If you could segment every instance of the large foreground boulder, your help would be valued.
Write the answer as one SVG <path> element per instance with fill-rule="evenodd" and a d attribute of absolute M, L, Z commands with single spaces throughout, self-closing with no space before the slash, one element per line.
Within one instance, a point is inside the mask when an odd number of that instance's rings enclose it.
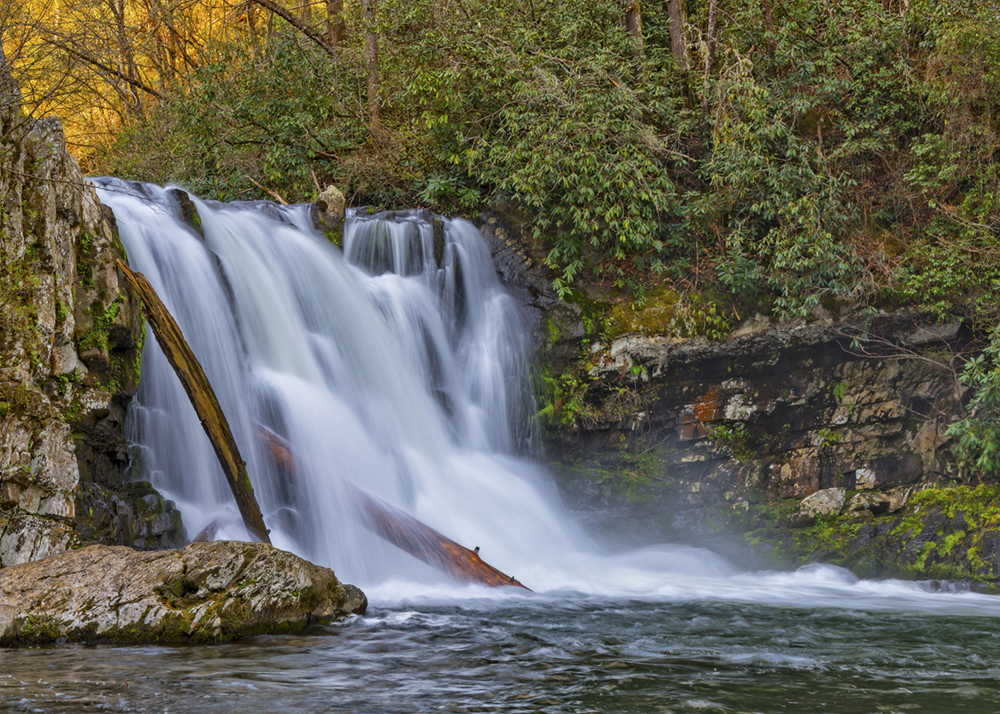
<path fill-rule="evenodd" d="M 59 641 L 113 642 L 218 642 L 249 635 L 299 632 L 312 623 L 327 621 L 354 613 L 363 614 L 368 600 L 357 587 L 341 584 L 332 571 L 265 544 L 223 541 L 211 543 L 193 543 L 180 550 L 141 552 L 126 547 L 94 545 L 41 560 L 0 570 L 0 646 Z"/>

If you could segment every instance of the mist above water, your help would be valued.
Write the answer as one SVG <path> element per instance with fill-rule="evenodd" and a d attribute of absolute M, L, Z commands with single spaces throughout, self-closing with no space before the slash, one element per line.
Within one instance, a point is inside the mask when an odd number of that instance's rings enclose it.
<path fill-rule="evenodd" d="M 383 216 L 348 213 L 342 251 L 310 227 L 307 206 L 280 207 L 267 203 L 218 204 L 195 199 L 205 237 L 178 219 L 176 202 L 163 187 L 100 179 L 100 199 L 113 208 L 132 268 L 145 274 L 179 324 L 215 390 L 238 443 L 274 544 L 327 566 L 383 602 L 469 598 L 564 598 L 570 594 L 667 600 L 730 600 L 787 605 L 917 609 L 1000 614 L 1000 602 L 988 596 L 926 592 L 913 583 L 858 581 L 842 569 L 817 565 L 792 573 L 745 573 L 708 550 L 670 545 L 611 555 L 602 553 L 563 511 L 547 473 L 529 457 L 538 447 L 529 371 L 533 345 L 518 306 L 499 283 L 484 241 L 473 224 L 410 211 Z M 143 352 L 141 383 L 127 420 L 129 437 L 143 452 L 135 477 L 147 479 L 181 508 L 189 536 L 217 523 L 217 538 L 247 539 L 217 458 L 182 387 L 150 334 Z M 344 491 L 350 482 L 468 547 L 479 546 L 484 559 L 536 590 L 536 595 L 458 585 L 368 531 L 358 520 Z M 261 435 L 271 432 L 287 442 L 295 461 L 293 470 L 277 463 Z"/>

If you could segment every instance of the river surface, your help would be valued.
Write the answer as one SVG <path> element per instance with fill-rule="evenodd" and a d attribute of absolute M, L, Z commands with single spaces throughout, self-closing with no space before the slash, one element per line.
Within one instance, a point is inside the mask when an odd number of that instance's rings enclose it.
<path fill-rule="evenodd" d="M 374 604 L 369 613 L 300 636 L 264 637 L 216 646 L 128 647 L 67 645 L 0 652 L 0 709 L 29 712 L 596 712 L 833 712 L 841 714 L 880 712 L 1000 712 L 1000 608 L 981 596 L 923 594 L 924 608 L 885 609 L 872 599 L 866 609 L 768 605 L 749 602 L 693 600 L 669 601 L 563 593 L 538 596 L 478 596 L 472 591 L 446 600 L 436 596 Z"/>

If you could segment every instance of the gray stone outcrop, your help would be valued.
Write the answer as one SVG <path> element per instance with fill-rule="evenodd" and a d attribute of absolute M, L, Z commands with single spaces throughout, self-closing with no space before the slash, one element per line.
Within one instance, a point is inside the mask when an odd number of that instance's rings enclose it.
<path fill-rule="evenodd" d="M 193 543 L 180 550 L 145 552 L 124 547 L 96 545 L 54 555 L 43 560 L 0 570 L 0 645 L 7 646 L 58 641 L 81 642 L 219 642 L 250 635 L 299 632 L 312 623 L 325 622 L 354 613 L 363 614 L 368 604 L 364 594 L 354 586 L 341 584 L 332 571 L 265 544 L 225 541 L 210 543 Z"/>
<path fill-rule="evenodd" d="M 323 233 L 330 240 L 337 245 L 342 245 L 342 236 L 346 205 L 346 200 L 342 192 L 336 187 L 331 185 L 321 192 L 314 203 L 310 207 L 310 219 L 315 229 Z"/>
<path fill-rule="evenodd" d="M 116 490 L 129 463 L 129 447 L 123 436 L 125 410 L 137 386 L 144 329 L 138 302 L 119 278 L 114 260 L 125 257 L 111 212 L 100 204 L 93 186 L 83 178 L 75 159 L 68 153 L 61 126 L 56 119 L 30 120 L 20 113 L 14 84 L 0 59 L 0 217 L 0 421 L 0 544 L 0 567 L 14 565 L 78 544 L 77 524 L 87 521 L 93 511 L 84 484 L 97 484 Z M 102 531 L 107 541 L 132 545 L 143 526 L 133 520 Z M 182 533 L 175 527 L 153 544 L 161 547 L 176 541 Z"/>

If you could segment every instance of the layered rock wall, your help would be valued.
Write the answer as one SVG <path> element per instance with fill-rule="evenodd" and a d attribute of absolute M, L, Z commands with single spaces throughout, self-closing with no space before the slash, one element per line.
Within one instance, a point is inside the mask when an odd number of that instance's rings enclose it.
<path fill-rule="evenodd" d="M 1 82 L 6 98 L 0 104 L 0 299 L 3 308 L 0 325 L 0 567 L 30 561 L 95 538 L 121 544 L 165 545 L 179 536 L 179 514 L 166 515 L 172 508 L 147 487 L 140 495 L 119 489 L 129 462 L 129 448 L 123 437 L 125 410 L 137 386 L 144 330 L 138 302 L 120 281 L 114 260 L 124 255 L 111 212 L 100 204 L 92 185 L 84 180 L 74 159 L 67 152 L 62 128 L 56 119 L 32 120 L 22 115 L 17 106 L 15 85 L 6 78 Z"/>
<path fill-rule="evenodd" d="M 879 316 L 870 327 L 880 335 L 881 352 L 859 345 L 852 348 L 848 326 L 814 324 L 785 327 L 762 324 L 719 342 L 627 335 L 610 343 L 594 342 L 586 353 L 586 401 L 590 406 L 590 421 L 553 434 L 548 451 L 561 468 L 563 486 L 573 507 L 624 519 L 632 536 L 641 539 L 684 538 L 712 534 L 708 523 L 719 518 L 720 509 L 745 510 L 753 503 L 777 503 L 785 507 L 825 489 L 841 489 L 844 494 L 881 493 L 885 500 L 856 498 L 848 507 L 870 511 L 877 501 L 897 511 L 918 484 L 938 483 L 950 476 L 945 431 L 960 403 L 961 389 L 947 363 L 925 354 L 942 348 L 946 339 L 960 339 L 957 323 L 945 331 L 914 312 Z M 637 461 L 632 483 L 618 472 L 623 459 Z M 568 471 L 590 468 L 592 476 L 575 479 Z M 636 449 L 648 455 L 645 460 L 635 457 Z M 628 407 L 616 411 L 615 402 Z"/>

